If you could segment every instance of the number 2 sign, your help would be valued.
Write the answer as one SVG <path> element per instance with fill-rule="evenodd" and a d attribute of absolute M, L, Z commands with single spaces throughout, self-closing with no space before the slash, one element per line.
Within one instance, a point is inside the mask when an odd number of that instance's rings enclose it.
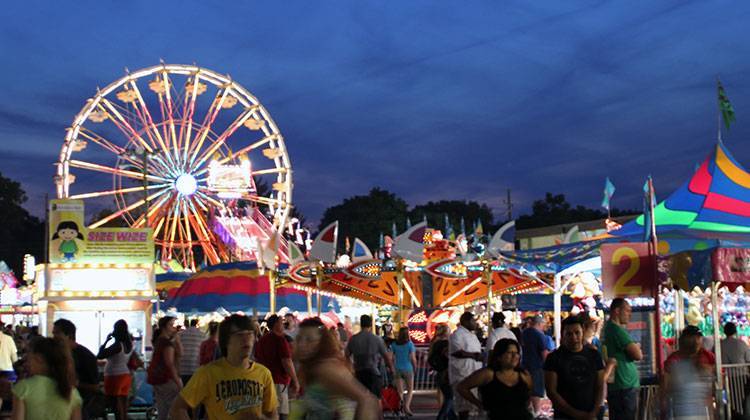
<path fill-rule="evenodd" d="M 617 244 L 603 244 L 600 249 L 602 264 L 602 283 L 604 298 L 627 297 L 643 297 L 652 296 L 656 281 L 655 277 L 654 256 L 649 254 L 649 243 L 621 243 Z"/>

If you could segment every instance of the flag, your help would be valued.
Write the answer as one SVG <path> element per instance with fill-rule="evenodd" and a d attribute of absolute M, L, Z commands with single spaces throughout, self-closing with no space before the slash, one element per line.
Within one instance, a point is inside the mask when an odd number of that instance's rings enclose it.
<path fill-rule="evenodd" d="M 271 270 L 276 269 L 276 258 L 278 251 L 279 245 L 280 235 L 277 231 L 273 231 L 269 239 L 266 241 L 265 245 L 261 245 L 259 248 L 261 256 L 260 261 L 265 269 L 269 269 Z"/>
<path fill-rule="evenodd" d="M 412 223 L 409 217 L 407 215 L 406 222 L 406 229 L 408 229 L 412 227 Z"/>
<path fill-rule="evenodd" d="M 653 183 L 650 175 L 643 187 L 644 195 L 644 242 L 650 242 L 653 238 L 655 234 L 655 222 L 653 219 L 653 214 L 655 203 L 655 195 L 653 189 Z"/>
<path fill-rule="evenodd" d="M 397 236 L 397 229 L 395 221 L 394 221 L 392 225 L 392 233 L 391 237 L 394 238 Z"/>
<path fill-rule="evenodd" d="M 291 266 L 295 265 L 300 262 L 304 261 L 305 258 L 304 255 L 298 246 L 293 242 L 288 242 L 289 250 L 289 265 Z"/>
<path fill-rule="evenodd" d="M 331 263 L 335 262 L 336 256 L 336 245 L 338 237 L 338 221 L 336 221 L 323 228 L 313 242 L 309 254 L 311 259 Z"/>
<path fill-rule="evenodd" d="M 732 106 L 720 81 L 717 79 L 718 96 L 719 106 L 720 112 L 721 112 L 726 129 L 729 130 L 731 123 L 735 122 L 735 112 Z"/>
<path fill-rule="evenodd" d="M 487 252 L 494 257 L 500 256 L 500 251 L 513 251 L 515 248 L 515 221 L 513 220 L 503 225 L 493 236 L 487 248 Z"/>
<path fill-rule="evenodd" d="M 392 253 L 398 256 L 418 263 L 422 261 L 424 257 L 424 239 L 426 228 L 426 222 L 420 222 L 394 239 Z"/>
<path fill-rule="evenodd" d="M 613 195 L 615 191 L 615 187 L 609 178 L 607 177 L 605 181 L 604 195 L 601 206 L 609 211 L 610 209 L 610 200 Z"/>
<path fill-rule="evenodd" d="M 345 239 L 345 253 L 348 253 L 351 247 L 350 245 L 350 241 L 348 235 Z"/>
<path fill-rule="evenodd" d="M 463 215 L 460 220 L 460 228 L 461 234 L 465 236 L 466 233 L 465 228 L 465 221 L 463 217 Z"/>
<path fill-rule="evenodd" d="M 483 228 L 482 223 L 480 218 L 477 222 L 475 229 L 475 233 L 478 237 L 479 236 L 483 235 Z"/>
<path fill-rule="evenodd" d="M 364 242 L 358 238 L 354 238 L 351 260 L 352 263 L 369 259 L 373 259 L 373 256 L 370 250 Z"/>
<path fill-rule="evenodd" d="M 444 215 L 444 222 L 445 234 L 444 236 L 450 240 L 455 240 L 455 234 L 449 220 L 448 214 L 446 212 Z"/>

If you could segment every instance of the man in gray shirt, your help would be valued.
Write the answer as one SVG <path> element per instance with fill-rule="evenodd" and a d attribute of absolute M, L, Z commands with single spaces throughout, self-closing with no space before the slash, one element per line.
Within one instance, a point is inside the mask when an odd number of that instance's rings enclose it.
<path fill-rule="evenodd" d="M 392 360 L 388 357 L 386 348 L 382 339 L 372 333 L 372 318 L 368 315 L 361 315 L 360 322 L 361 331 L 353 336 L 348 342 L 345 352 L 347 358 L 353 358 L 356 377 L 362 385 L 379 398 L 381 393 L 383 383 L 380 372 L 378 368 L 380 358 L 384 359 L 390 372 L 393 372 L 393 365 Z"/>
<path fill-rule="evenodd" d="M 721 353 L 722 364 L 742 364 L 750 362 L 750 352 L 747 345 L 740 339 L 736 337 L 737 329 L 736 325 L 731 322 L 727 322 L 724 326 L 725 339 L 721 341 Z"/>

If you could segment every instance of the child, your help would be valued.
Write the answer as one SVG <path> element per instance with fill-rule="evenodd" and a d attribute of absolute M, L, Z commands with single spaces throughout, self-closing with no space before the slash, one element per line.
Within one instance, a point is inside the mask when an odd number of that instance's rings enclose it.
<path fill-rule="evenodd" d="M 78 246 L 75 241 L 75 239 L 83 240 L 84 238 L 79 229 L 78 225 L 72 221 L 63 221 L 58 224 L 56 231 L 51 239 L 62 239 L 58 249 L 62 257 L 63 262 L 74 262 L 76 254 L 78 251 Z"/>

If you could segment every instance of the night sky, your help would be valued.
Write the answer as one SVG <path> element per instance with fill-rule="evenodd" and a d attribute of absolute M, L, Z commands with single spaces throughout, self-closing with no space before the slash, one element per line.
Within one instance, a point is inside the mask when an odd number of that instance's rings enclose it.
<path fill-rule="evenodd" d="M 532 202 L 547 191 L 565 194 L 573 204 L 599 207 L 605 177 L 609 176 L 617 187 L 612 206 L 639 209 L 643 180 L 651 173 L 660 200 L 684 181 L 715 144 L 717 127 L 716 76 L 720 75 L 738 119 L 723 139 L 739 161 L 750 166 L 750 32 L 750 4 L 742 2 L 527 2 L 395 1 L 172 2 L 14 2 L 3 5 L 0 37 L 0 173 L 20 181 L 29 194 L 28 210 L 42 215 L 44 194 L 53 195 L 53 166 L 71 120 L 96 90 L 123 76 L 125 67 L 134 70 L 160 63 L 193 63 L 228 75 L 255 94 L 268 109 L 284 135 L 294 170 L 294 202 L 314 225 L 327 207 L 378 186 L 396 193 L 412 205 L 443 199 L 465 199 L 488 203 L 502 220 L 506 189 L 511 188 L 516 213 L 528 212 Z"/>

